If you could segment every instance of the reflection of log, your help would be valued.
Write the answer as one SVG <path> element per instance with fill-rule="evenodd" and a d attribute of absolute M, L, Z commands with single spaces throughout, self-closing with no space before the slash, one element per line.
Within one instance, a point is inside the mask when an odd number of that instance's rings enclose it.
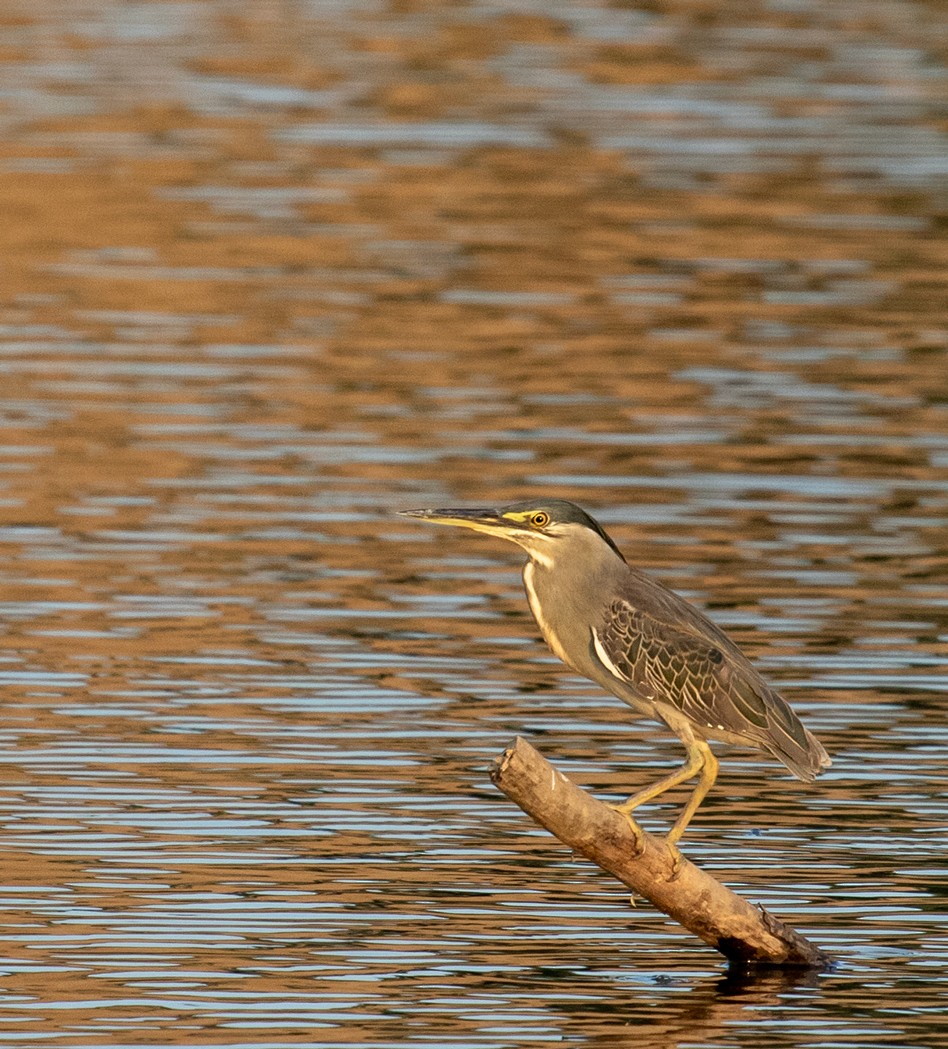
<path fill-rule="evenodd" d="M 635 835 L 626 818 L 569 781 L 524 740 L 519 739 L 496 761 L 491 773 L 492 781 L 525 812 L 572 849 L 584 855 L 716 949 L 736 965 L 796 968 L 825 968 L 830 961 L 822 951 L 761 908 L 755 907 L 684 858 L 674 879 L 670 856 L 662 840 L 641 832 L 644 846 L 638 854 Z"/>

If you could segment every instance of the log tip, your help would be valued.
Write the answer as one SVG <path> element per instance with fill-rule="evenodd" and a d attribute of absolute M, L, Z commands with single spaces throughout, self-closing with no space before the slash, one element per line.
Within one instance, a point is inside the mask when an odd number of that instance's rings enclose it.
<path fill-rule="evenodd" d="M 491 781 L 496 785 L 498 785 L 508 766 L 513 759 L 517 750 L 524 741 L 518 735 L 512 745 L 508 746 L 503 753 L 494 759 L 490 767 L 489 773 Z"/>

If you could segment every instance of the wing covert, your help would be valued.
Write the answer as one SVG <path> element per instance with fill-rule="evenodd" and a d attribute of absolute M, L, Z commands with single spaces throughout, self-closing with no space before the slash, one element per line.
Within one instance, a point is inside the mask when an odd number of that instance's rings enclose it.
<path fill-rule="evenodd" d="M 636 608 L 623 599 L 613 602 L 604 625 L 597 631 L 597 642 L 613 667 L 644 699 L 672 706 L 710 736 L 744 740 L 768 750 L 802 778 L 811 778 L 824 765 L 825 753 L 781 697 L 767 685 L 746 658 L 716 627 L 710 636 L 688 629 L 689 624 L 670 624 Z"/>

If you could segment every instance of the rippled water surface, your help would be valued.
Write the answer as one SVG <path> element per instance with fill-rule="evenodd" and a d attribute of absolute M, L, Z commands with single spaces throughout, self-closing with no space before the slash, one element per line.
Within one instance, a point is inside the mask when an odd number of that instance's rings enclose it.
<path fill-rule="evenodd" d="M 946 82 L 936 47 L 945 12 L 924 0 L 843 0 L 837 3 L 380 2 L 36 3 L 0 11 L 0 683 L 2 687 L 0 1043 L 37 1046 L 431 1046 L 946 1047 L 945 763 L 948 443 L 944 239 L 937 214 L 948 154 L 936 104 Z M 757 754 L 724 752 L 720 782 L 687 833 L 687 855 L 830 950 L 839 965 L 824 975 L 736 978 L 713 952 L 538 829 L 488 782 L 489 763 L 519 733 L 601 797 L 622 797 L 681 761 L 679 743 L 560 666 L 539 641 L 523 597 L 515 548 L 393 516 L 400 507 L 499 502 L 538 494 L 573 498 L 594 509 L 632 560 L 705 607 L 754 657 L 832 752 L 833 768 L 806 787 Z M 660 831 L 675 816 L 677 797 L 644 810 L 644 825 Z"/>

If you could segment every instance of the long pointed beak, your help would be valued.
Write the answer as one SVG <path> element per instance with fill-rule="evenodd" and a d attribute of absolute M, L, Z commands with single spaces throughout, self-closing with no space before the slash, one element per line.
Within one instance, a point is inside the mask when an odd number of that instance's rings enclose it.
<path fill-rule="evenodd" d="M 399 515 L 423 520 L 438 524 L 466 528 L 504 537 L 506 533 L 516 530 L 516 524 L 508 519 L 503 518 L 498 510 L 479 508 L 443 508 L 441 509 L 421 509 L 400 511 Z"/>

